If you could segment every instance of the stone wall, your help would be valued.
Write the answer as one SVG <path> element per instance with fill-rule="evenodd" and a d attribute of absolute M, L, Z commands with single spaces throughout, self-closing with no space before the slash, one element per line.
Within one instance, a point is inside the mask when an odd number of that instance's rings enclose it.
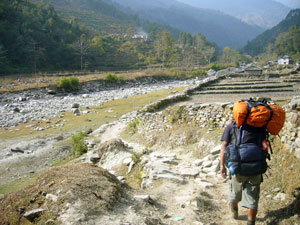
<path fill-rule="evenodd" d="M 286 113 L 286 119 L 284 127 L 280 134 L 282 143 L 286 144 L 286 149 L 287 149 L 292 153 L 294 152 L 295 156 L 300 159 L 300 96 L 295 96 L 288 104 L 284 106 L 284 109 Z"/>
<path fill-rule="evenodd" d="M 179 124 L 195 125 L 204 128 L 223 128 L 233 119 L 232 114 L 233 103 L 216 103 L 212 104 L 182 104 L 178 106 L 169 107 L 162 111 L 153 113 L 145 112 L 138 115 L 139 124 L 143 124 L 137 128 L 141 131 L 139 132 L 164 131 L 171 128 L 174 124 Z"/>

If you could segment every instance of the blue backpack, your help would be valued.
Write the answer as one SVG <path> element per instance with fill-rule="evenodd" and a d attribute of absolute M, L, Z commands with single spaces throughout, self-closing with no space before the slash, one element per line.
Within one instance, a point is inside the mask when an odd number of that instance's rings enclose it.
<path fill-rule="evenodd" d="M 239 127 L 234 123 L 231 135 L 232 139 L 230 143 L 227 147 L 225 153 L 225 161 L 228 168 L 231 174 L 237 174 L 245 176 L 252 176 L 262 174 L 266 172 L 268 168 L 267 159 L 271 160 L 270 159 L 270 154 L 266 151 L 268 150 L 263 148 L 263 142 L 267 142 L 265 141 L 268 140 L 268 133 L 265 127 L 255 127 L 245 124 Z"/>

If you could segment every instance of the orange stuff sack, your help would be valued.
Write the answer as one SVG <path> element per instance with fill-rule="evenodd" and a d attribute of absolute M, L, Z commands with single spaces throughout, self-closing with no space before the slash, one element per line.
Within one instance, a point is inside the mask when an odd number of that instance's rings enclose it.
<path fill-rule="evenodd" d="M 238 101 L 234 104 L 233 109 L 234 118 L 238 126 L 244 125 L 243 124 L 248 112 L 248 103 L 240 100 Z"/>
<path fill-rule="evenodd" d="M 267 130 L 273 135 L 277 135 L 283 127 L 285 119 L 285 113 L 283 109 L 279 106 L 275 105 L 268 105 L 272 108 L 273 112 L 272 118 L 269 122 L 269 119 L 271 115 L 271 111 L 267 106 L 263 105 L 258 105 L 255 107 L 251 107 L 251 110 L 246 122 L 246 124 L 256 127 L 262 127 L 267 125 Z M 246 117 L 248 113 L 248 102 L 240 100 L 234 104 L 233 109 L 234 118 L 238 126 L 242 126 Z"/>
<path fill-rule="evenodd" d="M 273 115 L 271 120 L 267 125 L 267 130 L 273 135 L 278 135 L 282 128 L 283 128 L 285 120 L 285 112 L 281 107 L 276 105 L 270 104 L 270 108 L 271 107 L 273 111 Z"/>

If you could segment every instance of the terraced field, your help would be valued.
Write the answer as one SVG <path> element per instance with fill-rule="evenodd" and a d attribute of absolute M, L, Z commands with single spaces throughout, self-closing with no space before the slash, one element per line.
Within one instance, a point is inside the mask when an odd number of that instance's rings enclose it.
<path fill-rule="evenodd" d="M 300 93 L 299 89 L 297 87 L 300 80 L 300 73 L 298 74 L 290 75 L 273 77 L 269 76 L 251 76 L 239 75 L 229 76 L 205 87 L 193 92 L 192 100 L 195 102 L 219 102 L 229 101 L 233 102 L 239 99 L 243 99 L 251 97 L 261 97 L 270 98 L 275 101 L 283 101 L 291 98 L 296 95 L 299 95 Z"/>

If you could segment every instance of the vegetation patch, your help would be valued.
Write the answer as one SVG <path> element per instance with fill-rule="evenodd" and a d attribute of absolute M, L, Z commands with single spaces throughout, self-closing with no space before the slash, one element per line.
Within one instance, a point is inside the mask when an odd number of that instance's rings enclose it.
<path fill-rule="evenodd" d="M 34 176 L 27 176 L 9 183 L 5 184 L 0 186 L 0 193 L 3 194 L 7 194 L 21 190 L 26 187 L 33 183 L 36 179 L 38 177 Z"/>
<path fill-rule="evenodd" d="M 86 153 L 88 149 L 86 143 L 85 144 L 84 139 L 87 135 L 86 133 L 82 132 L 78 133 L 80 134 L 74 135 L 72 137 L 73 145 L 72 149 L 72 153 L 73 157 L 78 157 Z"/>
<path fill-rule="evenodd" d="M 122 76 L 117 76 L 117 75 L 112 73 L 108 73 L 106 76 L 105 80 L 110 83 L 124 83 L 125 81 L 124 77 Z"/>
<path fill-rule="evenodd" d="M 133 134 L 137 132 L 138 131 L 138 127 L 140 124 L 140 120 L 137 118 L 133 120 L 128 123 L 128 130 L 130 134 Z"/>
<path fill-rule="evenodd" d="M 58 81 L 57 82 L 57 87 L 60 88 L 64 89 L 65 91 L 70 92 L 75 91 L 79 89 L 79 79 L 75 77 L 71 77 L 67 78 L 68 77 L 63 77 Z"/>
<path fill-rule="evenodd" d="M 192 71 L 191 75 L 192 73 L 192 76 L 196 77 L 200 77 L 198 76 L 203 77 L 207 75 L 207 72 L 204 70 L 195 70 L 197 71 Z"/>
<path fill-rule="evenodd" d="M 209 68 L 214 70 L 217 71 L 224 69 L 226 69 L 228 66 L 216 64 L 217 63 L 211 63 L 209 66 Z"/>

